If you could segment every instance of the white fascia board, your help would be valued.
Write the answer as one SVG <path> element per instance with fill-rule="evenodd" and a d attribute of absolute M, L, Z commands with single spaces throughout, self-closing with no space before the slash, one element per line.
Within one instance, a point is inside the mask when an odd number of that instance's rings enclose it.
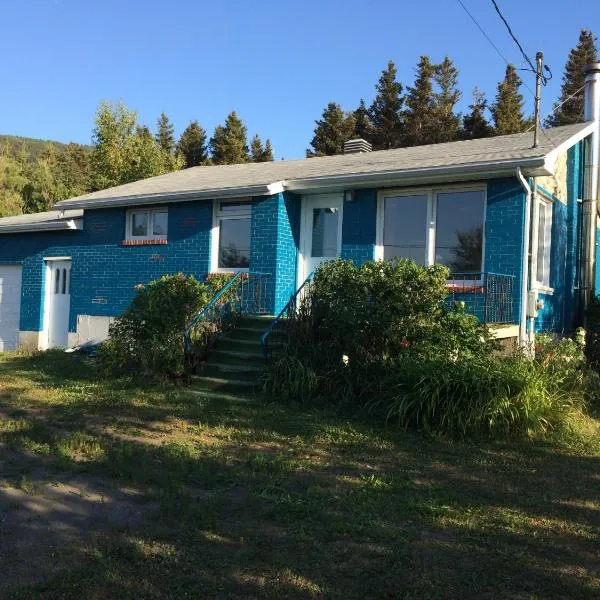
<path fill-rule="evenodd" d="M 558 146 L 546 155 L 546 165 L 548 169 L 550 169 L 552 176 L 555 172 L 555 163 L 559 156 L 560 156 L 570 148 L 593 133 L 595 124 L 591 122 L 586 127 L 574 135 Z"/>
<path fill-rule="evenodd" d="M 83 219 L 70 219 L 70 220 L 50 222 L 16 224 L 4 226 L 0 226 L 0 234 L 35 232 L 44 231 L 77 230 L 83 230 Z"/>
<path fill-rule="evenodd" d="M 54 208 L 63 209 L 79 208 L 86 209 L 91 209 L 117 207 L 137 206 L 188 201 L 260 196 L 277 194 L 284 190 L 283 182 L 274 182 L 274 183 L 251 186 L 172 193 L 158 193 L 149 195 L 114 197 L 95 199 L 81 199 L 65 200 L 56 204 Z"/>
<path fill-rule="evenodd" d="M 360 173 L 337 176 L 329 176 L 306 179 L 285 181 L 285 188 L 291 191 L 298 191 L 355 187 L 365 187 L 371 185 L 414 185 L 474 179 L 482 179 L 495 177 L 514 176 L 515 168 L 519 166 L 527 173 L 532 176 L 550 175 L 545 164 L 544 157 L 532 158 L 516 161 L 511 161 L 484 163 L 473 165 L 459 165 L 448 167 L 417 169 L 398 171 L 391 171 L 376 173 Z"/>

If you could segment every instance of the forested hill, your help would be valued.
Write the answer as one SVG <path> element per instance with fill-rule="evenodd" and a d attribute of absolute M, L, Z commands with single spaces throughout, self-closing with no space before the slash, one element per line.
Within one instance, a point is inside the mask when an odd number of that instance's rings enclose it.
<path fill-rule="evenodd" d="M 12 135 L 0 134 L 0 151 L 7 151 L 9 156 L 16 157 L 25 149 L 30 161 L 35 162 L 49 146 L 56 150 L 63 150 L 67 144 L 51 140 L 45 140 Z M 91 149 L 91 146 L 84 146 L 82 147 Z"/>

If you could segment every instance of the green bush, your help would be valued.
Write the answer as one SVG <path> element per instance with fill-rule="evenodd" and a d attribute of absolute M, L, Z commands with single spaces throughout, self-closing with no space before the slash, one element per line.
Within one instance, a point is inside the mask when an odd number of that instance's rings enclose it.
<path fill-rule="evenodd" d="M 289 333 L 285 353 L 268 368 L 264 382 L 265 393 L 279 401 L 335 407 L 345 410 L 368 410 L 397 425 L 457 436 L 541 433 L 568 423 L 570 414 L 583 404 L 587 374 L 582 347 L 572 340 L 555 341 L 540 336 L 535 360 L 521 355 L 501 358 L 498 343 L 485 327 L 459 307 L 445 308 L 447 270 L 442 267 L 422 267 L 408 260 L 368 262 L 359 268 L 348 261 L 339 260 L 325 264 L 317 270 L 309 295 L 298 313 L 286 321 Z"/>
<path fill-rule="evenodd" d="M 587 328 L 585 336 L 585 353 L 589 366 L 597 372 L 600 372 L 600 298 L 596 297 L 592 301 L 589 306 L 586 314 L 587 322 Z"/>
<path fill-rule="evenodd" d="M 184 368 L 183 332 L 188 322 L 207 303 L 214 293 L 211 285 L 197 282 L 193 277 L 180 274 L 172 276 L 165 276 L 146 285 L 140 284 L 136 286 L 137 295 L 123 314 L 110 325 L 109 338 L 100 351 L 101 363 L 105 369 L 113 373 L 140 376 L 148 374 L 177 374 L 182 372 Z"/>

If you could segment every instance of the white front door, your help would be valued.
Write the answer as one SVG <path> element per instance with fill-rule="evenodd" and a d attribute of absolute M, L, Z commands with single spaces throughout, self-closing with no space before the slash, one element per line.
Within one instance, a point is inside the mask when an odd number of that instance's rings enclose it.
<path fill-rule="evenodd" d="M 337 258 L 341 250 L 342 213 L 343 193 L 306 196 L 302 198 L 302 208 L 300 254 L 298 280 L 299 286 L 322 262 Z"/>
<path fill-rule="evenodd" d="M 14 350 L 18 347 L 21 293 L 21 266 L 11 265 L 0 265 L 0 352 Z"/>
<path fill-rule="evenodd" d="M 56 347 L 63 348 L 67 346 L 68 342 L 68 333 L 70 306 L 70 283 L 71 261 L 52 261 L 48 263 L 48 275 L 47 279 L 49 304 L 48 309 L 48 348 Z"/>

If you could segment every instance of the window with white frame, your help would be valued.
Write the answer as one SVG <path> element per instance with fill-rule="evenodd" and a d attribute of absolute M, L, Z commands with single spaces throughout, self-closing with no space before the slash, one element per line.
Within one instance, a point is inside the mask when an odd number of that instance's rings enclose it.
<path fill-rule="evenodd" d="M 379 204 L 377 257 L 387 259 L 398 257 L 407 258 L 424 265 L 441 264 L 448 266 L 453 273 L 471 273 L 483 271 L 483 241 L 485 202 L 485 190 L 481 188 L 465 189 L 455 188 L 439 189 L 419 190 L 415 192 L 387 192 L 380 195 Z"/>
<path fill-rule="evenodd" d="M 537 205 L 537 217 L 536 221 L 537 235 L 536 261 L 535 278 L 538 286 L 550 288 L 550 267 L 551 245 L 552 213 L 552 203 L 544 198 L 538 198 Z"/>
<path fill-rule="evenodd" d="M 212 233 L 217 237 L 213 242 L 213 249 L 216 253 L 216 265 L 213 258 L 213 268 L 220 270 L 244 270 L 249 268 L 250 264 L 251 211 L 251 204 L 247 201 L 222 201 L 216 203 L 215 212 L 215 226 Z"/>
<path fill-rule="evenodd" d="M 168 231 L 168 212 L 167 208 L 155 208 L 151 209 L 134 209 L 127 212 L 126 227 L 126 240 L 166 240 Z"/>

